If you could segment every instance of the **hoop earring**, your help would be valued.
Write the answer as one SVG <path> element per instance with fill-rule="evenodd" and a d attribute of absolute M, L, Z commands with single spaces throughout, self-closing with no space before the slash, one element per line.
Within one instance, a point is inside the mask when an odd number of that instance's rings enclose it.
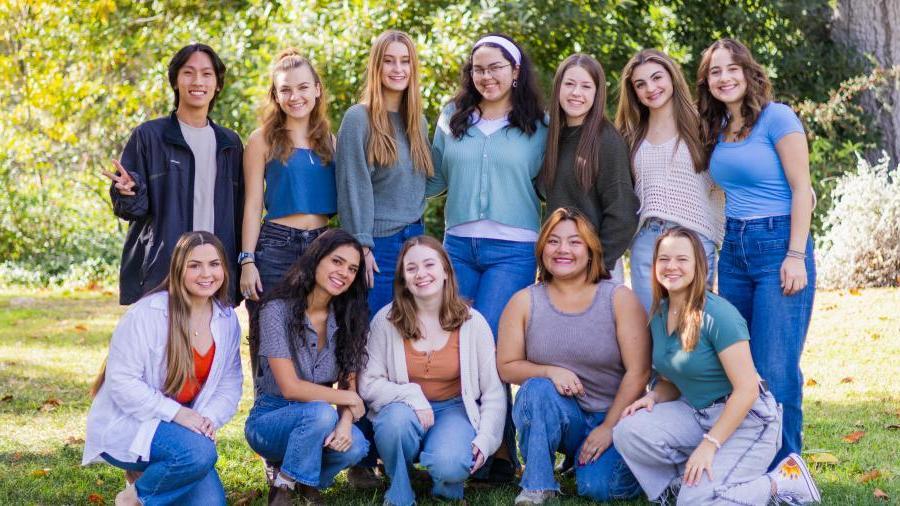
<path fill-rule="evenodd" d="M 517 79 L 513 79 L 512 84 L 512 88 L 516 88 L 517 86 Z"/>

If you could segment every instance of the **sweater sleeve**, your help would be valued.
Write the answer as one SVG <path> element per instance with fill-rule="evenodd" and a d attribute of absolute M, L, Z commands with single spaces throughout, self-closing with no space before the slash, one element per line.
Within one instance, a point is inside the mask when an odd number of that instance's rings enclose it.
<path fill-rule="evenodd" d="M 473 344 L 476 346 L 479 387 L 481 394 L 479 401 L 479 411 L 481 418 L 478 431 L 472 443 L 486 456 L 491 455 L 500 447 L 507 411 L 506 393 L 497 371 L 495 346 L 491 330 L 485 319 L 476 312 L 470 324 L 474 326 Z"/>
<path fill-rule="evenodd" d="M 604 159 L 599 181 L 595 186 L 601 217 L 601 225 L 598 231 L 604 251 L 604 261 L 608 270 L 612 270 L 618 260 L 629 246 L 636 231 L 639 220 L 638 212 L 639 201 L 634 191 L 629 154 L 624 139 L 608 124 L 603 133 L 602 142 Z"/>
<path fill-rule="evenodd" d="M 135 183 L 133 190 L 136 194 L 131 196 L 121 195 L 115 187 L 115 182 L 110 185 L 110 195 L 115 215 L 129 221 L 135 221 L 141 219 L 149 213 L 148 179 L 146 154 L 144 150 L 143 131 L 139 125 L 132 133 L 122 153 L 120 162 Z"/>
<path fill-rule="evenodd" d="M 170 422 L 182 406 L 177 401 L 164 395 L 159 389 L 145 382 L 145 368 L 159 366 L 154 364 L 152 352 L 154 337 L 146 332 L 167 327 L 153 324 L 145 320 L 144 316 L 154 310 L 145 305 L 136 305 L 122 317 L 112 336 L 106 371 L 105 382 L 112 400 L 124 413 L 143 423 L 155 418 Z"/>
<path fill-rule="evenodd" d="M 432 146 L 432 157 L 434 168 L 434 175 L 427 179 L 426 190 L 426 197 L 432 197 L 439 195 L 447 190 L 448 186 L 447 176 L 443 162 L 443 157 L 446 138 L 449 132 L 449 115 L 446 109 L 439 117 L 436 126 Z"/>
<path fill-rule="evenodd" d="M 390 305 L 382 309 L 375 317 L 372 322 L 367 347 L 368 358 L 367 364 L 360 377 L 358 385 L 358 393 L 366 403 L 371 411 L 376 414 L 388 404 L 396 402 L 405 403 L 415 410 L 430 409 L 430 404 L 423 393 L 420 386 L 414 383 L 396 383 L 396 365 L 392 371 L 391 366 L 392 340 L 403 339 L 396 332 L 386 316 Z"/>
<path fill-rule="evenodd" d="M 221 427 L 231 419 L 235 413 L 242 394 L 242 385 L 243 379 L 240 352 L 241 328 L 236 314 L 232 310 L 229 323 L 228 347 L 223 362 L 223 369 L 222 376 L 215 391 L 201 414 L 211 419 L 217 428 Z"/>
<path fill-rule="evenodd" d="M 372 170 L 367 161 L 366 151 L 369 133 L 368 114 L 365 106 L 358 104 L 349 109 L 344 116 L 338 133 L 335 157 L 335 169 L 337 192 L 337 205 L 342 228 L 349 232 L 364 246 L 373 248 L 374 210 L 374 196 L 371 176 Z"/>

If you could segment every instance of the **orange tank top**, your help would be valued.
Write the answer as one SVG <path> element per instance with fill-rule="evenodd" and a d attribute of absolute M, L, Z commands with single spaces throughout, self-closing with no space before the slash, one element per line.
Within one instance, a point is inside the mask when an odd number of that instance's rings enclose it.
<path fill-rule="evenodd" d="M 186 405 L 192 402 L 202 388 L 210 373 L 215 353 L 215 343 L 214 341 L 205 355 L 200 355 L 197 350 L 192 348 L 194 363 L 194 378 L 185 383 L 181 390 L 175 398 L 181 404 Z"/>
<path fill-rule="evenodd" d="M 460 366 L 459 329 L 451 333 L 445 345 L 440 349 L 429 352 L 417 351 L 412 345 L 412 341 L 404 338 L 404 347 L 408 374 L 410 382 L 418 384 L 429 401 L 442 401 L 461 396 Z"/>

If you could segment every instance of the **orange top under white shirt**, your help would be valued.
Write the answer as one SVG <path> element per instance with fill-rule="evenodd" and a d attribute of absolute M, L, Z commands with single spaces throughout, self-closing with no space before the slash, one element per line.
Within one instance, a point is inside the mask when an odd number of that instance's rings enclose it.
<path fill-rule="evenodd" d="M 461 395 L 459 329 L 451 333 L 446 343 L 442 348 L 428 352 L 418 351 L 412 345 L 412 340 L 404 339 L 404 348 L 409 379 L 410 382 L 418 384 L 428 401 L 444 401 Z"/>
<path fill-rule="evenodd" d="M 213 342 L 205 355 L 201 355 L 196 349 L 192 347 L 194 363 L 194 378 L 185 383 L 175 399 L 182 405 L 187 405 L 191 403 L 202 388 L 210 374 L 215 353 L 215 342 Z"/>

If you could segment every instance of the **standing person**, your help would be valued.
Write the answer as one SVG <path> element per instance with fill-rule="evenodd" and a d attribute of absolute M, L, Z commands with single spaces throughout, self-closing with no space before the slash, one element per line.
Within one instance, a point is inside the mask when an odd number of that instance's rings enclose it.
<path fill-rule="evenodd" d="M 564 207 L 573 207 L 584 213 L 598 233 L 603 249 L 606 269 L 621 283 L 623 276 L 620 258 L 630 243 L 638 224 L 638 202 L 632 182 L 631 165 L 626 145 L 619 133 L 606 118 L 606 76 L 600 63 L 588 54 L 573 54 L 559 65 L 554 80 L 546 152 L 538 180 L 541 191 L 545 196 L 548 211 Z"/>
<path fill-rule="evenodd" d="M 675 495 L 679 505 L 739 504 L 764 506 L 774 498 L 790 504 L 803 504 L 820 501 L 820 495 L 805 464 L 798 454 L 790 452 L 770 474 L 766 471 L 778 447 L 781 415 L 778 405 L 755 369 L 748 342 L 752 340 L 743 318 L 732 305 L 706 288 L 706 254 L 696 233 L 684 227 L 674 227 L 663 232 L 656 241 L 654 252 L 653 304 L 650 326 L 653 342 L 653 367 L 661 376 L 651 391 L 628 407 L 613 432 L 613 441 L 652 502 L 667 503 Z"/>
<path fill-rule="evenodd" d="M 800 453 L 802 446 L 802 376 L 800 360 L 812 313 L 816 276 L 810 225 L 814 199 L 811 189 L 807 140 L 800 120 L 788 105 L 772 102 L 772 90 L 766 73 L 743 44 L 731 39 L 720 39 L 704 51 L 698 71 L 698 104 L 707 149 L 710 153 L 709 172 L 726 194 L 726 230 L 719 266 L 719 292 L 740 311 L 750 329 L 750 346 L 754 361 L 762 377 L 767 380 L 775 398 L 784 408 L 783 443 L 776 460 L 792 453 Z"/>
<path fill-rule="evenodd" d="M 275 481 L 270 485 L 269 505 L 290 505 L 295 494 L 301 496 L 306 504 L 326 504 L 318 489 L 328 488 L 341 470 L 357 463 L 367 454 L 369 443 L 353 423 L 365 414 L 363 402 L 356 392 L 357 375 L 365 365 L 365 349 L 368 324 L 365 275 L 361 271 L 362 247 L 352 236 L 341 230 L 328 230 L 314 240 L 287 273 L 283 282 L 266 292 L 259 310 L 261 374 L 257 382 L 257 397 L 245 423 L 245 436 L 250 446 L 275 468 Z"/>
<path fill-rule="evenodd" d="M 714 183 L 707 168 L 707 155 L 701 137 L 700 120 L 680 66 L 669 55 L 654 49 L 644 49 L 631 58 L 622 71 L 616 123 L 626 140 L 632 161 L 636 192 L 640 201 L 639 230 L 631 245 L 631 286 L 648 312 L 651 306 L 652 254 L 656 238 L 669 227 L 683 226 L 695 231 L 700 237 L 710 267 L 707 282 L 707 287 L 712 288 L 715 277 L 716 246 L 721 245 L 724 232 L 724 194 Z"/>
<path fill-rule="evenodd" d="M 105 368 L 96 381 L 92 392 L 95 396 L 88 414 L 83 463 L 104 462 L 141 476 L 116 496 L 116 505 L 164 504 L 225 505 L 225 491 L 214 467 L 217 459 L 216 433 L 236 412 L 242 389 L 240 346 L 241 332 L 237 317 L 229 302 L 227 257 L 220 241 L 207 231 L 184 233 L 173 249 L 168 275 L 158 287 L 129 308 L 114 331 Z"/>
<path fill-rule="evenodd" d="M 242 144 L 238 134 L 214 123 L 208 116 L 225 83 L 226 66 L 212 48 L 204 44 L 191 44 L 180 49 L 169 62 L 168 77 L 174 96 L 175 111 L 169 116 L 155 119 L 142 124 L 133 131 L 122 153 L 121 161 L 113 160 L 116 173 L 103 172 L 111 181 L 110 194 L 115 214 L 129 223 L 121 261 L 119 285 L 119 300 L 124 306 L 133 303 L 160 284 L 167 272 L 173 249 L 182 233 L 194 230 L 203 230 L 213 233 L 223 243 L 229 266 L 229 294 L 232 302 L 239 303 L 236 264 L 240 240 L 243 199 Z"/>
<path fill-rule="evenodd" d="M 419 63 L 413 40 L 404 32 L 390 30 L 382 33 L 373 43 L 368 60 L 365 84 L 359 103 L 347 109 L 338 134 L 337 172 L 338 206 L 342 226 L 364 245 L 366 277 L 370 285 L 369 300 L 370 316 L 374 315 L 391 300 L 394 273 L 398 252 L 406 239 L 420 235 L 424 232 L 422 217 L 426 205 L 425 190 L 426 178 L 434 174 L 419 81 Z"/>
<path fill-rule="evenodd" d="M 446 192 L 444 245 L 459 279 L 459 291 L 487 321 L 496 337 L 501 313 L 512 295 L 535 281 L 534 244 L 541 221 L 539 200 L 533 183 L 540 169 L 547 138 L 547 130 L 537 79 L 528 56 L 507 36 L 494 34 L 477 39 L 462 69 L 460 89 L 440 114 L 432 145 L 435 173 L 428 181 L 426 194 L 431 196 Z M 508 483 L 514 479 L 517 465 L 512 419 L 507 418 L 504 442 L 496 458 L 485 467 L 489 481 Z"/>
<path fill-rule="evenodd" d="M 260 297 L 264 291 L 275 287 L 290 267 L 308 247 L 311 242 L 326 230 L 329 217 L 336 212 L 336 199 L 333 138 L 327 114 L 327 101 L 324 87 L 313 65 L 294 48 L 287 48 L 279 54 L 272 65 L 270 86 L 261 118 L 261 127 L 250 135 L 244 155 L 245 202 L 242 235 L 243 246 L 239 258 L 241 269 L 240 287 L 251 319 L 250 334 L 250 353 L 254 379 L 259 375 L 257 355 L 259 344 L 258 327 L 255 323 Z M 261 226 L 260 219 L 265 204 L 266 214 Z"/>
<path fill-rule="evenodd" d="M 574 209 L 560 208 L 552 213 L 541 230 L 536 249 L 539 260 L 539 283 L 517 292 L 503 313 L 498 348 L 498 369 L 504 380 L 521 386 L 516 395 L 513 413 L 525 467 L 515 505 L 541 504 L 558 494 L 559 484 L 554 477 L 555 454 L 559 450 L 577 461 L 575 472 L 578 494 L 596 501 L 633 498 L 641 489 L 612 443 L 612 431 L 623 410 L 643 393 L 650 376 L 650 344 L 646 328 L 646 316 L 637 299 L 628 288 L 612 280 L 605 264 L 600 240 L 586 216 Z"/>
<path fill-rule="evenodd" d="M 506 394 L 497 374 L 493 336 L 484 318 L 460 298 L 451 262 L 440 242 L 428 236 L 420 236 L 406 241 L 400 253 L 394 281 L 394 301 L 376 314 L 367 348 L 370 359 L 360 381 L 360 393 L 368 404 L 375 428 L 375 440 L 392 484 L 385 497 L 385 505 L 406 506 L 416 503 L 407 467 L 417 458 L 432 476 L 434 496 L 463 500 L 463 482 L 480 468 L 501 443 L 506 407 Z"/>

